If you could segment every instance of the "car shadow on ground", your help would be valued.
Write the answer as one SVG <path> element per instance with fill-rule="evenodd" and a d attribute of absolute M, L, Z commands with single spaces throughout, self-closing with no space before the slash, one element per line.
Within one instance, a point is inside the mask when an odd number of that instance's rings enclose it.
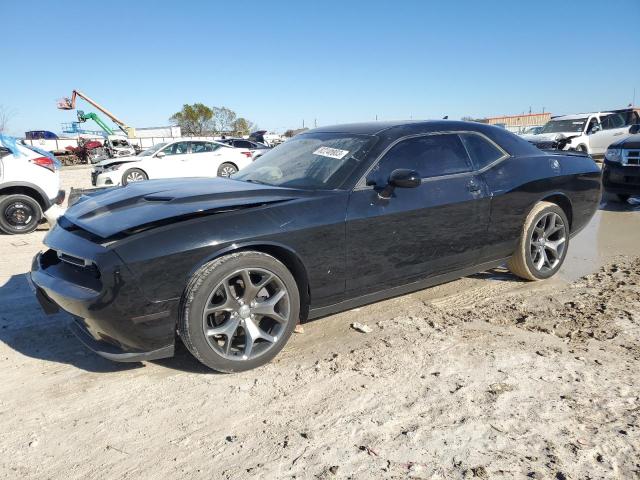
<path fill-rule="evenodd" d="M 25 356 L 40 360 L 68 364 L 88 372 L 103 373 L 126 371 L 145 367 L 143 362 L 124 363 L 107 360 L 91 351 L 80 342 L 67 326 L 72 320 L 70 315 L 62 311 L 49 317 L 43 312 L 28 284 L 25 274 L 13 275 L 5 284 L 0 283 L 0 341 L 15 351 Z M 178 339 L 174 357 L 150 362 L 163 367 L 190 373 L 214 373 L 195 359 Z"/>
<path fill-rule="evenodd" d="M 140 368 L 144 365 L 137 363 L 115 363 L 98 356 L 83 346 L 68 328 L 71 317 L 63 312 L 50 316 L 45 315 L 30 288 L 25 274 L 11 276 L 6 283 L 2 284 L 0 279 L 0 341 L 12 349 L 28 357 L 46 361 L 69 364 L 88 372 L 115 372 Z"/>

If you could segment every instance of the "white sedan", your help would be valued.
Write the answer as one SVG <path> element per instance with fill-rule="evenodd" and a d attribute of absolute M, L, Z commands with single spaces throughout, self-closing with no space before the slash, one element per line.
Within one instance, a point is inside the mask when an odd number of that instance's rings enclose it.
<path fill-rule="evenodd" d="M 252 162 L 252 153 L 248 150 L 236 149 L 218 142 L 194 140 L 178 140 L 173 142 L 157 144 L 135 156 L 114 158 L 97 163 L 92 172 L 92 185 L 99 187 L 126 185 L 130 183 L 150 179 L 185 177 L 201 177 L 216 176 L 227 177 L 248 165 Z"/>

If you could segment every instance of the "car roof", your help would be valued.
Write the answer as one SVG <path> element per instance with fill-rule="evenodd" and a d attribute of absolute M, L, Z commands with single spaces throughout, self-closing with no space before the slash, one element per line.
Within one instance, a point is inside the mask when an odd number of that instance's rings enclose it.
<path fill-rule="evenodd" d="M 389 145 L 396 140 L 407 136 L 441 132 L 454 132 L 459 131 L 476 132 L 486 136 L 499 145 L 510 154 L 517 155 L 535 154 L 541 151 L 525 140 L 500 127 L 483 123 L 452 120 L 412 120 L 410 121 L 372 122 L 327 126 L 301 132 L 301 136 L 311 133 L 344 133 L 376 136 L 380 138 L 382 147 Z"/>

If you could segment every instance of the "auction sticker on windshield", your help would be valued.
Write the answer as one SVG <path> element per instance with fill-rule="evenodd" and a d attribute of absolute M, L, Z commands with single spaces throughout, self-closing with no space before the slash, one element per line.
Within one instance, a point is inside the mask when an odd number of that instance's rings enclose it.
<path fill-rule="evenodd" d="M 314 151 L 313 154 L 327 157 L 337 159 L 341 159 L 345 157 L 350 151 L 323 146 Z"/>

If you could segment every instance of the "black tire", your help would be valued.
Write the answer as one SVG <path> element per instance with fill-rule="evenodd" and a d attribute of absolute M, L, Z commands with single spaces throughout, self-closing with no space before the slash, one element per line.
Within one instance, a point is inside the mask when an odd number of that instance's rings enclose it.
<path fill-rule="evenodd" d="M 617 194 L 616 196 L 619 202 L 626 203 L 630 197 L 630 195 L 622 194 Z"/>
<path fill-rule="evenodd" d="M 236 173 L 238 170 L 237 166 L 232 163 L 228 162 L 224 162 L 218 167 L 217 176 L 220 177 L 228 177 L 234 173 Z"/>
<path fill-rule="evenodd" d="M 581 153 L 588 154 L 588 151 L 585 145 L 579 145 L 576 147 L 576 151 Z"/>
<path fill-rule="evenodd" d="M 121 182 L 123 186 L 140 181 L 148 180 L 148 176 L 143 170 L 136 168 L 127 169 L 123 174 Z"/>
<path fill-rule="evenodd" d="M 533 281 L 549 278 L 555 274 L 561 267 L 566 257 L 569 244 L 569 236 L 570 232 L 568 219 L 563 209 L 556 204 L 549 202 L 543 201 L 536 204 L 526 218 L 516 250 L 508 262 L 508 267 L 511 272 L 521 278 Z M 540 223 L 547 218 L 561 219 L 558 223 L 553 222 L 556 227 L 562 224 L 562 228 L 547 236 L 547 228 L 542 228 L 544 238 L 540 238 Z M 556 257 L 547 266 L 547 255 L 553 255 L 552 246 L 556 246 Z M 554 229 L 549 227 L 549 232 Z"/>
<path fill-rule="evenodd" d="M 40 223 L 43 215 L 41 206 L 35 199 L 29 196 L 20 194 L 12 194 L 0 197 L 0 231 L 10 235 L 30 233 L 35 230 Z"/>
<path fill-rule="evenodd" d="M 273 359 L 285 345 L 299 320 L 300 304 L 300 296 L 297 284 L 291 272 L 277 259 L 264 253 L 253 251 L 244 251 L 223 256 L 204 265 L 193 275 L 186 288 L 181 301 L 180 318 L 178 322 L 178 332 L 187 349 L 203 364 L 216 371 L 227 373 L 245 371 L 264 365 Z M 268 315 L 249 315 L 245 308 L 268 303 L 270 294 L 268 289 L 272 289 L 274 284 L 267 284 L 263 287 L 259 286 L 263 279 L 259 276 L 258 285 L 254 284 L 256 295 L 264 294 L 266 302 L 247 302 L 237 310 L 233 307 L 221 313 L 214 304 L 213 299 L 220 298 L 216 292 L 231 293 L 233 302 L 241 301 L 241 297 L 246 299 L 244 285 L 239 291 L 231 279 L 240 278 L 243 271 L 256 272 L 266 272 L 272 275 L 279 294 L 284 289 L 286 301 L 286 323 L 273 321 Z M 256 324 L 260 328 L 267 325 L 259 331 L 273 337 L 269 340 L 259 339 L 249 342 L 247 332 Z M 225 333 L 216 335 L 209 332 L 224 330 L 233 321 L 237 322 L 230 328 L 231 336 Z M 221 286 L 232 284 L 233 292 Z M 205 307 L 216 311 L 205 315 Z M 248 343 L 252 345 L 249 355 L 246 354 Z M 282 300 L 275 300 L 274 309 Z M 227 306 L 228 298 L 221 303 Z M 239 311 L 245 307 L 244 313 Z M 227 342 L 232 346 L 228 349 Z"/>

